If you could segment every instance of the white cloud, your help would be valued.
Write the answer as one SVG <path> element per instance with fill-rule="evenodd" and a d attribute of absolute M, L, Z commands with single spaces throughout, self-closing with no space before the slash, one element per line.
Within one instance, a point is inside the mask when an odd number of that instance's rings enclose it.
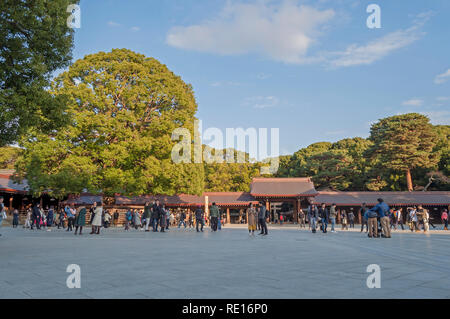
<path fill-rule="evenodd" d="M 414 98 L 413 99 L 407 100 L 403 102 L 402 101 L 402 105 L 407 106 L 422 106 L 424 101 L 422 99 Z"/>
<path fill-rule="evenodd" d="M 414 20 L 414 25 L 407 29 L 403 30 L 399 30 L 389 33 L 382 37 L 372 40 L 365 44 L 351 44 L 343 51 L 325 53 L 326 58 L 332 67 L 346 67 L 358 65 L 368 65 L 379 60 L 395 51 L 405 47 L 420 39 L 424 34 L 420 29 L 429 17 L 429 15 L 420 14 L 418 19 Z"/>
<path fill-rule="evenodd" d="M 437 125 L 450 125 L 450 111 L 444 110 L 436 110 L 438 111 L 433 111 L 419 112 L 429 117 L 432 124 Z"/>
<path fill-rule="evenodd" d="M 257 75 L 257 78 L 260 80 L 264 80 L 270 78 L 271 76 L 270 74 L 260 73 Z"/>
<path fill-rule="evenodd" d="M 107 24 L 109 25 L 107 26 L 114 27 L 118 27 L 122 25 L 118 23 L 113 21 L 109 21 Z"/>
<path fill-rule="evenodd" d="M 175 27 L 170 30 L 166 40 L 168 44 L 174 47 L 194 51 L 214 53 L 224 55 L 232 55 L 252 53 L 261 53 L 274 60 L 289 63 L 306 63 L 315 59 L 306 57 L 308 49 L 316 42 L 316 37 L 320 34 L 320 30 L 334 15 L 334 11 L 330 9 L 321 11 L 306 5 L 298 5 L 293 1 L 285 1 L 277 6 L 271 5 L 266 1 L 260 1 L 255 3 L 234 3 L 228 2 L 220 15 L 200 24 L 183 27 Z"/>
<path fill-rule="evenodd" d="M 134 32 L 136 32 L 140 31 L 140 27 L 135 26 L 130 29 L 130 30 Z"/>
<path fill-rule="evenodd" d="M 243 106 L 251 106 L 254 108 L 259 109 L 273 107 L 277 106 L 279 104 L 279 100 L 277 97 L 273 96 L 257 96 L 253 97 L 250 97 L 245 99 L 243 103 Z"/>
<path fill-rule="evenodd" d="M 443 96 L 439 96 L 441 97 L 437 97 L 436 100 L 442 102 L 449 101 L 450 99 L 450 97 L 445 96 L 445 97 Z"/>
<path fill-rule="evenodd" d="M 434 80 L 434 83 L 437 84 L 442 84 L 448 80 L 449 80 L 450 76 L 450 69 L 449 69 L 443 73 L 436 76 Z"/>

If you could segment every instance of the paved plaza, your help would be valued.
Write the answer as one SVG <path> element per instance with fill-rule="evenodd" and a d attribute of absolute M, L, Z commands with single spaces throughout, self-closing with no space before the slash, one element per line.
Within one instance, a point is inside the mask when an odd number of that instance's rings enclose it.
<path fill-rule="evenodd" d="M 392 239 L 370 239 L 363 233 L 353 231 L 322 234 L 300 231 L 297 227 L 269 228 L 269 236 L 250 238 L 244 226 L 231 226 L 213 234 L 208 227 L 204 233 L 174 229 L 166 233 L 147 233 L 140 231 L 125 232 L 121 229 L 108 229 L 99 236 L 85 234 L 78 236 L 61 230 L 45 231 L 34 231 L 4 227 L 0 231 L 0 298 L 223 298 L 450 298 L 450 236 L 439 232 L 426 235 L 422 233 L 394 232 Z M 81 271 L 81 289 L 69 289 L 66 285 L 67 274 L 66 269 L 69 264 L 79 264 Z M 366 270 L 369 264 L 378 264 L 381 268 L 381 288 L 369 289 L 365 283 L 369 274 Z"/>

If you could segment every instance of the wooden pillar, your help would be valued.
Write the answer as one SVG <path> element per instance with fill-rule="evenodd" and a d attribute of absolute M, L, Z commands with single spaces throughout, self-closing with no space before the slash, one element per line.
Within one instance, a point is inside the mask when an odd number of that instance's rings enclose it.
<path fill-rule="evenodd" d="M 266 209 L 269 213 L 269 221 L 272 221 L 271 218 L 272 220 L 271 216 L 272 216 L 270 209 L 270 203 L 268 199 L 266 199 L 266 203 L 265 206 L 266 204 Z"/>
<path fill-rule="evenodd" d="M 337 210 L 337 224 L 340 224 L 341 215 L 340 212 L 342 210 L 338 209 Z"/>
<path fill-rule="evenodd" d="M 358 223 L 361 224 L 362 224 L 361 215 L 361 211 L 362 210 L 358 209 Z"/>
<path fill-rule="evenodd" d="M 298 220 L 298 216 L 300 205 L 300 200 L 299 198 L 295 200 L 294 206 L 293 223 L 296 224 Z"/>
<path fill-rule="evenodd" d="M 226 213 L 227 224 L 230 224 L 230 208 L 228 207 L 227 206 Z"/>
<path fill-rule="evenodd" d="M 12 193 L 9 199 L 9 212 L 11 215 L 13 208 L 13 196 L 14 196 Z"/>

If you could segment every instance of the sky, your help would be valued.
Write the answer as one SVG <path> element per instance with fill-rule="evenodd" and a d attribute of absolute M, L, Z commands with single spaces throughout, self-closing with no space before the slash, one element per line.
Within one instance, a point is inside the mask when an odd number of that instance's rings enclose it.
<path fill-rule="evenodd" d="M 349 137 L 368 137 L 371 124 L 384 117 L 416 111 L 429 116 L 433 124 L 450 124 L 450 1 L 376 0 L 367 1 L 359 0 L 278 1 L 260 0 L 81 0 L 81 26 L 75 33 L 74 61 L 100 51 L 108 52 L 115 48 L 126 48 L 157 59 L 194 88 L 198 109 L 197 116 L 202 122 L 203 129 L 215 127 L 225 132 L 225 128 L 279 128 L 280 155 L 290 154 L 315 142 L 326 141 L 332 142 Z M 380 28 L 368 28 L 367 19 L 374 12 L 366 10 L 369 4 L 377 4 L 380 9 Z"/>

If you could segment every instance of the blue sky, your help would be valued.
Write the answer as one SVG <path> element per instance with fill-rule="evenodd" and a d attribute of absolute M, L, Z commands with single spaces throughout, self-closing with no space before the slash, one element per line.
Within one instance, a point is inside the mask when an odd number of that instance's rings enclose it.
<path fill-rule="evenodd" d="M 119 48 L 126 48 L 156 58 L 194 87 L 198 106 L 197 117 L 203 121 L 203 127 L 232 128 L 280 128 L 280 154 L 289 154 L 312 143 L 322 141 L 336 141 L 345 137 L 368 136 L 371 123 L 380 118 L 407 112 L 419 112 L 428 115 L 434 124 L 450 124 L 450 0 L 421 1 L 339 0 L 304 1 L 196 0 L 81 0 L 81 28 L 76 30 L 75 37 L 74 59 L 82 58 L 87 54 Z M 373 2 L 381 7 L 381 29 L 368 29 L 366 7 Z"/>

